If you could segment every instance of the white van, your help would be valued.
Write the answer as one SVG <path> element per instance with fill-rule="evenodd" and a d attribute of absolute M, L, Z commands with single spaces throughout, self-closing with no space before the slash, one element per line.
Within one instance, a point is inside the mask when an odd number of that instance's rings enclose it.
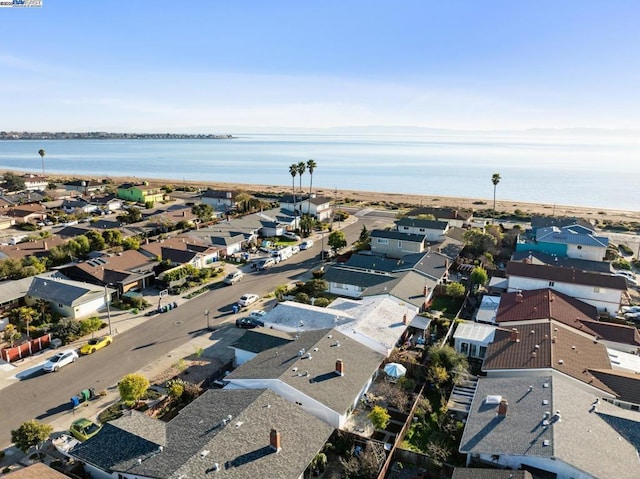
<path fill-rule="evenodd" d="M 309 239 L 307 239 L 299 245 L 300 250 L 304 250 L 308 249 L 312 247 L 314 243 L 313 240 Z"/>

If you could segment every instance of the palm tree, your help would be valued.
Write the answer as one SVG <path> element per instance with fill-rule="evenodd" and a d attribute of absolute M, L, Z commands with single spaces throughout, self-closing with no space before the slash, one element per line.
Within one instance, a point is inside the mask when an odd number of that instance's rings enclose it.
<path fill-rule="evenodd" d="M 493 206 L 493 223 L 495 223 L 496 207 L 496 189 L 501 179 L 501 177 L 499 173 L 494 173 L 491 180 L 493 185 L 494 185 Z"/>
<path fill-rule="evenodd" d="M 312 181 L 313 173 L 315 169 L 317 166 L 316 162 L 312 159 L 309 159 L 306 164 L 306 167 L 310 175 L 310 183 L 309 198 L 308 211 L 310 211 L 310 202 L 312 191 Z"/>
<path fill-rule="evenodd" d="M 302 176 L 304 173 L 306 169 L 306 163 L 304 162 L 299 162 L 297 165 L 297 170 L 299 177 L 299 186 L 301 202 L 302 202 L 302 195 L 303 197 L 302 188 Z M 301 211 L 302 213 L 302 209 L 301 207 Z"/>
<path fill-rule="evenodd" d="M 43 178 L 45 175 L 44 158 L 46 153 L 44 149 L 40 149 L 38 152 L 38 153 L 41 157 L 42 165 L 42 170 Z"/>
<path fill-rule="evenodd" d="M 297 165 L 298 164 L 293 164 L 289 166 L 289 171 L 292 177 L 292 189 L 293 193 L 294 215 L 294 219 L 297 215 L 296 205 L 295 186 L 295 178 L 298 172 Z"/>

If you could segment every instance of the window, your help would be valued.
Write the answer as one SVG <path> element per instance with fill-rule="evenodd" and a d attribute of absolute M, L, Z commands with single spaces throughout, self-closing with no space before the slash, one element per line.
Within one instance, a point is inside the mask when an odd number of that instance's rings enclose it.
<path fill-rule="evenodd" d="M 402 241 L 398 241 L 398 248 L 402 248 Z"/>
<path fill-rule="evenodd" d="M 469 355 L 472 357 L 478 357 L 477 350 L 477 345 L 473 344 L 470 344 L 470 351 Z"/>
<path fill-rule="evenodd" d="M 486 350 L 487 348 L 483 346 L 480 346 L 479 349 L 478 357 L 482 359 L 484 358 L 486 354 Z"/>
<path fill-rule="evenodd" d="M 380 244 L 384 244 L 384 245 L 388 244 L 388 239 L 384 238 L 377 238 L 377 243 Z"/>
<path fill-rule="evenodd" d="M 461 354 L 469 355 L 468 354 L 469 344 L 464 342 L 462 342 L 460 346 L 460 350 Z"/>
<path fill-rule="evenodd" d="M 421 232 L 425 232 L 425 228 L 419 228 L 420 233 Z"/>
<path fill-rule="evenodd" d="M 578 245 L 577 248 L 579 250 L 583 249 L 582 248 L 582 245 Z"/>
<path fill-rule="evenodd" d="M 549 281 L 549 287 L 554 287 L 554 281 Z"/>

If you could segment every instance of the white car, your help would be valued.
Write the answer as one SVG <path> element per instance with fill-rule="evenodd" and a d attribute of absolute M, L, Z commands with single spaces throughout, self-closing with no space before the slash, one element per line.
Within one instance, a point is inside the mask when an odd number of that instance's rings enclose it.
<path fill-rule="evenodd" d="M 295 240 L 296 241 L 300 241 L 301 239 L 302 238 L 298 235 L 292 232 L 285 232 L 283 235 L 284 237 Z"/>
<path fill-rule="evenodd" d="M 247 316 L 253 319 L 260 319 L 267 314 L 266 311 L 262 310 L 252 310 Z"/>
<path fill-rule="evenodd" d="M 640 313 L 640 306 L 635 305 L 633 306 L 624 306 L 621 308 L 621 312 L 624 313 Z"/>
<path fill-rule="evenodd" d="M 636 279 L 636 275 L 630 271 L 624 270 L 618 270 L 613 273 L 613 274 L 619 276 L 623 276 L 627 278 L 631 279 L 635 281 Z"/>
<path fill-rule="evenodd" d="M 43 370 L 46 372 L 57 372 L 61 368 L 69 364 L 75 362 L 78 358 L 78 353 L 74 350 L 64 350 L 59 352 L 50 358 L 43 366 Z"/>
<path fill-rule="evenodd" d="M 248 293 L 250 294 L 245 294 L 241 296 L 237 303 L 239 307 L 246 307 L 258 301 L 259 297 L 258 295 Z"/>
<path fill-rule="evenodd" d="M 232 285 L 241 280 L 244 276 L 242 272 L 240 271 L 235 271 L 230 273 L 224 278 L 223 283 L 228 285 Z"/>
<path fill-rule="evenodd" d="M 306 240 L 299 245 L 300 250 L 304 250 L 308 249 L 312 247 L 314 243 L 313 240 Z"/>

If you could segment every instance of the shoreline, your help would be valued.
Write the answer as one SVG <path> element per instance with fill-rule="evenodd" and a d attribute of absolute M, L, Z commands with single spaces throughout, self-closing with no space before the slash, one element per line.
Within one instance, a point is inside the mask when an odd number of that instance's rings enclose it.
<path fill-rule="evenodd" d="M 479 210 L 493 210 L 493 199 L 422 195 L 399 193 L 385 193 L 355 190 L 335 190 L 320 186 L 313 186 L 313 193 L 335 199 L 340 204 L 346 201 L 383 206 L 393 209 L 417 207 L 432 207 Z M 512 213 L 516 210 L 520 210 L 529 215 L 563 216 L 576 217 L 599 222 L 604 221 L 629 223 L 636 222 L 640 223 L 640 211 L 602 208 L 595 208 L 573 205 L 535 203 L 502 199 L 497 196 L 496 201 L 496 211 Z M 184 186 L 208 188 L 219 190 L 241 190 L 249 193 L 274 194 L 291 194 L 292 186 L 251 184 L 227 182 L 180 180 L 150 177 L 144 178 L 121 176 L 110 176 L 98 177 L 90 175 L 67 175 L 54 173 L 45 176 L 59 182 L 75 179 L 89 179 L 100 180 L 104 178 L 116 184 L 127 182 L 138 182 L 147 181 L 152 184 L 160 186 L 169 184 L 175 187 Z M 308 187 L 303 186 L 303 192 L 308 193 Z"/>

